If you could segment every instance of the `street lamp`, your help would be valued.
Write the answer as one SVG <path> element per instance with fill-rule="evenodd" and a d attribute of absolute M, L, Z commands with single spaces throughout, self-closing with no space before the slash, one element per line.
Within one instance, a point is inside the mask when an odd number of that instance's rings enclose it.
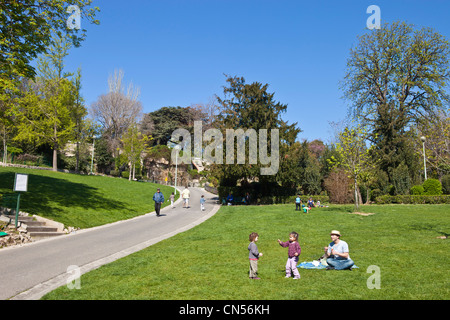
<path fill-rule="evenodd" d="M 175 177 L 175 181 L 174 192 L 176 196 L 177 193 L 177 168 L 178 154 L 180 149 L 181 149 L 179 145 L 177 145 L 174 147 L 177 151 L 176 152 L 176 164 Z"/>
<path fill-rule="evenodd" d="M 420 139 L 422 141 L 423 145 L 423 152 L 424 164 L 424 168 L 425 180 L 427 180 L 427 175 L 426 164 L 425 147 L 425 143 L 426 139 L 425 136 L 421 136 Z"/>

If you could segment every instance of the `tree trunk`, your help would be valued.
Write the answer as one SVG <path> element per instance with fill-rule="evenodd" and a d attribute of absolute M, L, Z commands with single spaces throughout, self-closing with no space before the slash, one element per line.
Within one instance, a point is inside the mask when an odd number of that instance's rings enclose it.
<path fill-rule="evenodd" d="M 57 171 L 57 145 L 55 142 L 53 152 L 53 171 Z"/>
<path fill-rule="evenodd" d="M 57 127 L 55 123 L 54 125 L 54 136 L 53 153 L 53 171 L 57 171 L 57 151 L 58 147 L 57 136 Z"/>
<path fill-rule="evenodd" d="M 357 180 L 358 179 L 354 178 L 354 187 L 355 191 L 354 189 L 355 201 L 355 210 L 358 210 L 359 209 L 359 205 L 358 192 Z"/>

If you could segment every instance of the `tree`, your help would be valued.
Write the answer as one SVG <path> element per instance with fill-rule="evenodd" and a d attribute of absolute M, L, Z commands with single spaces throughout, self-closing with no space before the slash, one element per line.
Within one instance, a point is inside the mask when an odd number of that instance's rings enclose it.
<path fill-rule="evenodd" d="M 99 21 L 94 19 L 96 12 L 99 11 L 98 7 L 90 8 L 92 0 L 54 0 L 50 1 L 44 0 L 18 0 L 12 1 L 8 0 L 0 2 L 0 24 L 1 28 L 0 37 L 0 45 L 1 49 L 0 54 L 0 87 L 13 89 L 7 85 L 13 80 L 18 80 L 18 77 L 34 77 L 35 71 L 30 62 L 40 54 L 46 52 L 47 46 L 51 43 L 51 38 L 54 33 L 67 34 L 71 38 L 74 45 L 79 46 L 86 36 L 86 29 L 79 30 L 75 28 L 71 29 L 67 28 L 67 20 L 69 16 L 67 12 L 68 5 L 76 5 L 80 9 L 80 13 L 84 19 L 98 25 Z"/>
<path fill-rule="evenodd" d="M 91 132 L 95 131 L 93 123 L 89 122 L 85 122 L 84 119 L 88 113 L 86 108 L 84 104 L 84 100 L 81 94 L 81 69 L 78 69 L 76 76 L 73 81 L 75 89 L 74 106 L 72 110 L 72 116 L 74 123 L 74 128 L 73 137 L 75 141 L 76 145 L 76 162 L 75 171 L 78 172 L 79 170 L 80 154 L 80 144 L 84 140 L 86 140 L 82 138 L 91 138 L 94 134 Z"/>
<path fill-rule="evenodd" d="M 157 145 L 166 145 L 171 138 L 172 134 L 176 129 L 183 128 L 192 132 L 193 124 L 190 124 L 190 109 L 185 108 L 179 107 L 163 107 L 155 111 L 145 114 L 141 123 L 141 129 L 144 134 L 151 134 L 154 140 Z"/>
<path fill-rule="evenodd" d="M 41 56 L 38 62 L 38 68 L 40 75 L 36 81 L 30 81 L 30 86 L 25 98 L 18 112 L 20 123 L 18 124 L 19 132 L 15 139 L 18 140 L 36 140 L 39 144 L 46 143 L 50 143 L 53 149 L 53 170 L 57 172 L 57 156 L 59 149 L 64 146 L 73 135 L 76 120 L 73 115 L 81 111 L 82 106 L 76 104 L 76 100 L 80 100 L 79 93 L 79 86 L 77 89 L 77 83 L 79 79 L 74 83 L 67 78 L 74 74 L 64 72 L 64 58 L 68 55 L 68 51 L 71 46 L 70 42 L 60 34 L 56 34 L 52 39 L 51 45 L 48 49 L 48 53 Z"/>
<path fill-rule="evenodd" d="M 421 158 L 423 157 L 422 144 L 420 137 L 424 136 L 426 138 L 425 143 L 425 148 L 427 167 L 434 171 L 436 177 L 440 178 L 450 173 L 450 114 L 444 110 L 437 113 L 437 115 L 431 119 L 422 119 L 417 126 L 417 134 L 414 138 L 414 142 L 415 150 L 418 150 Z"/>
<path fill-rule="evenodd" d="M 363 127 L 358 127 L 353 129 L 345 128 L 344 130 L 340 135 L 340 142 L 336 144 L 336 149 L 340 156 L 339 160 L 333 157 L 329 160 L 332 161 L 336 167 L 342 167 L 353 181 L 354 193 L 354 201 L 356 210 L 358 209 L 361 198 L 359 195 L 359 191 L 358 184 L 364 172 L 366 172 L 374 168 L 375 162 L 370 156 L 370 152 L 373 146 L 366 148 L 366 133 Z"/>
<path fill-rule="evenodd" d="M 292 164 L 289 154 L 289 149 L 295 142 L 300 129 L 296 128 L 297 123 L 290 125 L 281 118 L 281 114 L 285 112 L 288 106 L 275 101 L 274 94 L 267 91 L 269 85 L 256 82 L 246 85 L 244 77 L 227 77 L 228 87 L 224 87 L 224 98 L 217 97 L 220 108 L 220 112 L 217 118 L 216 127 L 225 133 L 228 129 L 237 131 L 242 130 L 247 133 L 250 128 L 260 133 L 260 130 L 279 130 L 279 157 L 280 167 L 285 169 Z M 261 169 L 267 165 L 259 163 L 253 164 L 249 162 L 251 138 L 244 135 L 244 147 L 246 143 L 250 147 L 245 152 L 245 164 L 226 164 L 220 165 L 220 185 L 234 187 L 240 181 L 259 181 L 263 195 L 274 195 L 280 192 L 288 193 L 295 192 L 295 182 L 279 170 L 275 175 L 261 175 Z M 271 145 L 276 142 L 271 140 L 271 135 L 267 134 L 267 146 Z M 234 146 L 234 154 L 236 154 L 236 146 Z M 227 147 L 227 156 L 230 151 Z"/>
<path fill-rule="evenodd" d="M 420 118 L 430 119 L 448 103 L 448 96 L 445 91 L 450 79 L 449 66 L 449 57 L 450 49 L 449 42 L 440 34 L 429 28 L 415 30 L 413 26 L 405 23 L 395 22 L 390 25 L 386 24 L 380 30 L 372 30 L 360 37 L 357 46 L 350 51 L 350 56 L 347 62 L 347 72 L 342 85 L 345 98 L 351 102 L 350 115 L 354 116 L 364 125 L 368 125 L 370 141 L 376 145 L 381 168 L 389 174 L 389 168 L 396 168 L 403 161 L 407 161 L 404 155 L 399 156 L 399 152 L 405 145 L 405 133 L 413 123 L 417 123 Z"/>
<path fill-rule="evenodd" d="M 110 150 L 116 154 L 116 158 L 118 158 L 117 150 L 120 145 L 120 140 L 124 132 L 132 125 L 138 122 L 142 112 L 142 106 L 139 100 L 140 90 L 134 87 L 131 82 L 126 88 L 123 82 L 124 74 L 122 70 L 117 70 L 108 78 L 109 92 L 100 96 L 97 101 L 92 104 L 91 109 L 94 118 L 101 126 L 104 132 L 104 136 L 109 138 Z"/>
<path fill-rule="evenodd" d="M 330 171 L 329 175 L 325 178 L 324 183 L 325 187 L 329 194 L 330 200 L 333 203 L 343 204 L 347 203 L 352 199 L 351 190 L 352 181 L 349 177 L 347 172 L 340 168 L 336 167 Z"/>
<path fill-rule="evenodd" d="M 123 146 L 123 153 L 128 162 L 130 170 L 129 179 L 130 181 L 135 179 L 135 164 L 141 160 L 141 155 L 147 146 L 146 144 L 151 138 L 147 136 L 141 134 L 138 130 L 137 125 L 131 125 L 128 129 L 124 135 L 122 140 Z"/>
<path fill-rule="evenodd" d="M 57 154 L 60 147 L 64 146 L 73 134 L 74 123 L 71 114 L 71 110 L 74 104 L 75 89 L 73 83 L 67 79 L 48 79 L 38 78 L 37 82 L 30 82 L 30 86 L 25 96 L 20 103 L 18 117 L 18 134 L 14 139 L 24 141 L 35 141 L 39 144 L 51 143 L 53 151 L 53 170 L 57 172 Z"/>

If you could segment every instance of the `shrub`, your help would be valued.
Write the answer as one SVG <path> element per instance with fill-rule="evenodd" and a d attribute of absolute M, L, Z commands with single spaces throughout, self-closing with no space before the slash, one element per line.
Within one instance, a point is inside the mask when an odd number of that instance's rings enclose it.
<path fill-rule="evenodd" d="M 450 196 L 446 195 L 400 195 L 394 196 L 384 195 L 376 198 L 376 204 L 450 204 Z"/>
<path fill-rule="evenodd" d="M 122 171 L 121 176 L 126 179 L 129 179 L 129 175 L 130 175 L 129 171 Z"/>
<path fill-rule="evenodd" d="M 119 177 L 120 175 L 119 171 L 115 170 L 111 170 L 110 173 L 110 175 L 115 177 Z"/>
<path fill-rule="evenodd" d="M 442 186 L 439 180 L 435 179 L 428 179 L 423 183 L 424 193 L 426 195 L 441 195 L 442 193 Z"/>
<path fill-rule="evenodd" d="M 446 175 L 445 174 L 442 178 L 442 190 L 444 194 L 450 194 L 450 174 Z"/>
<path fill-rule="evenodd" d="M 424 189 L 422 185 L 417 185 L 413 186 L 410 190 L 410 194 L 413 195 L 423 195 L 424 193 Z"/>
<path fill-rule="evenodd" d="M 379 197 L 383 195 L 383 192 L 379 189 L 374 189 L 370 191 L 370 201 L 375 201 L 377 197 Z"/>

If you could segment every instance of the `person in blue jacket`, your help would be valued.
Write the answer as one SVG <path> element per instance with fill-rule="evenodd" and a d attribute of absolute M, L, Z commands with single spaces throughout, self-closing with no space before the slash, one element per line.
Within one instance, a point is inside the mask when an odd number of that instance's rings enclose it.
<path fill-rule="evenodd" d="M 164 195 L 161 193 L 159 188 L 158 188 L 156 193 L 153 195 L 153 199 L 155 202 L 155 208 L 156 214 L 159 218 L 160 214 L 161 205 L 164 201 Z"/>

